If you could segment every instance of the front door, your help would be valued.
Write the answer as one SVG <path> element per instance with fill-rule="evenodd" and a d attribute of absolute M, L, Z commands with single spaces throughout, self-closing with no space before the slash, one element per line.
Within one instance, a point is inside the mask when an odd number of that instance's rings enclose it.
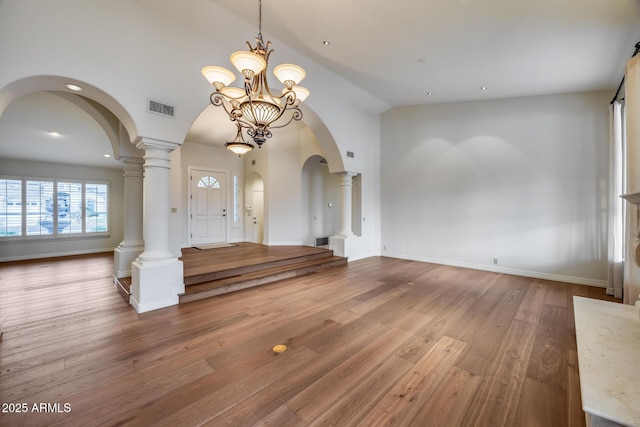
<path fill-rule="evenodd" d="M 217 172 L 193 169 L 190 176 L 191 194 L 191 206 L 190 229 L 191 245 L 219 243 L 226 241 L 226 174 L 221 172 Z"/>

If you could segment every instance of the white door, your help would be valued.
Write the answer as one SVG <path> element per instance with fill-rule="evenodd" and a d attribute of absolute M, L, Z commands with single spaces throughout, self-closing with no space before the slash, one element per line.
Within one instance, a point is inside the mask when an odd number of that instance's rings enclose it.
<path fill-rule="evenodd" d="M 253 231 L 254 243 L 264 244 L 264 193 L 261 191 L 253 191 L 253 219 Z"/>
<path fill-rule="evenodd" d="M 190 236 L 192 245 L 226 242 L 226 173 L 201 170 L 195 169 L 191 171 L 190 183 L 191 187 L 191 201 Z"/>

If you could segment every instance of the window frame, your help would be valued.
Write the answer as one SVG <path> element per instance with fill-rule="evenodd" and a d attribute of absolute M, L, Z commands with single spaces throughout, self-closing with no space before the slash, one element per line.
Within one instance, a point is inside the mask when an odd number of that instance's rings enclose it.
<path fill-rule="evenodd" d="M 20 203 L 21 207 L 21 229 L 19 235 L 0 235 L 0 243 L 14 242 L 53 241 L 60 241 L 74 239 L 108 238 L 111 232 L 111 182 L 97 179 L 70 179 L 62 178 L 0 175 L 0 180 L 15 181 L 20 181 L 21 185 Z M 53 205 L 52 218 L 52 233 L 28 234 L 29 214 L 27 210 L 28 198 L 28 182 L 44 182 L 51 183 L 53 188 L 51 200 L 59 200 L 58 193 L 62 192 L 59 188 L 60 184 L 81 184 L 80 204 L 81 220 L 81 232 L 58 232 L 58 226 L 59 216 L 57 203 Z M 99 213 L 105 215 L 106 231 L 87 231 L 88 219 L 87 212 L 87 186 L 106 186 L 105 209 Z M 41 208 L 37 215 L 41 221 L 43 209 Z M 7 219 L 7 213 L 5 209 L 0 215 Z"/>

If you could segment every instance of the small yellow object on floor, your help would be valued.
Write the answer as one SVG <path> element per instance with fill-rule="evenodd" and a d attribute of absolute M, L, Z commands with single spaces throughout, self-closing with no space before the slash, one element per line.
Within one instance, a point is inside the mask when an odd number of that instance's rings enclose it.
<path fill-rule="evenodd" d="M 274 353 L 279 354 L 284 352 L 287 350 L 287 346 L 282 344 L 278 344 L 273 347 L 272 350 Z"/>

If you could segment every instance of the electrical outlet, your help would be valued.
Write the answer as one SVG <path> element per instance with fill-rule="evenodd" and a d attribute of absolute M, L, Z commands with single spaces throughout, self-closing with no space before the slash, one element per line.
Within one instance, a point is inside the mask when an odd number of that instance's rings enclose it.
<path fill-rule="evenodd" d="M 496 258 L 493 259 L 493 264 L 496 265 L 498 264 L 498 259 Z"/>

